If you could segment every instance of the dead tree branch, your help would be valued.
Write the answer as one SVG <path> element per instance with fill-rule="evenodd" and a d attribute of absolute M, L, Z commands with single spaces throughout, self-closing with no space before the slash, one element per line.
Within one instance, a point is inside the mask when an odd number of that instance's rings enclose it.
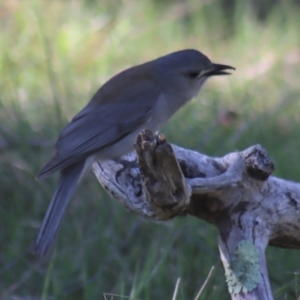
<path fill-rule="evenodd" d="M 229 291 L 233 299 L 273 299 L 268 277 L 265 255 L 265 248 L 269 245 L 286 248 L 300 249 L 300 184 L 270 176 L 275 168 L 265 149 L 258 144 L 240 152 L 234 152 L 220 158 L 212 158 L 199 153 L 168 144 L 164 136 L 145 130 L 138 136 L 135 146 L 136 151 L 125 156 L 118 161 L 110 161 L 94 164 L 94 171 L 99 181 L 111 196 L 128 209 L 146 218 L 154 220 L 166 220 L 183 214 L 187 214 L 203 219 L 217 227 L 219 231 L 219 247 Z"/>

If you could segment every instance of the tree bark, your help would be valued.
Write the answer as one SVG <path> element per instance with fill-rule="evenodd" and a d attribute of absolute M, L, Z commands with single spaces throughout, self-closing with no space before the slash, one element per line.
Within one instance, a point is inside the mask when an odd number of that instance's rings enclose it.
<path fill-rule="evenodd" d="M 220 158 L 214 158 L 192 151 L 168 144 L 164 136 L 158 133 L 154 134 L 146 129 L 137 138 L 135 146 L 136 151 L 128 154 L 117 161 L 96 162 L 93 167 L 96 177 L 111 196 L 126 208 L 146 218 L 154 220 L 166 220 L 183 214 L 187 214 L 205 220 L 218 228 L 219 232 L 218 242 L 222 261 L 225 269 L 226 280 L 232 299 L 273 299 L 268 277 L 265 255 L 265 248 L 269 245 L 285 248 L 300 249 L 300 184 L 270 176 L 275 168 L 265 149 L 258 145 L 253 146 L 243 151 L 230 153 Z"/>

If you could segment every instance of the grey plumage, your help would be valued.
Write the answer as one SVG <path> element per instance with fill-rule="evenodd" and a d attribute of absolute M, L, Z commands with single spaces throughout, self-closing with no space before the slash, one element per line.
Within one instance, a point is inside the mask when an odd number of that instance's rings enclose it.
<path fill-rule="evenodd" d="M 215 75 L 224 75 L 229 74 L 223 70 L 234 69 L 229 66 L 210 63 L 208 58 L 198 51 L 194 50 L 182 50 L 126 70 L 113 77 L 99 89 L 91 100 L 71 121 L 60 134 L 56 144 L 56 153 L 53 157 L 40 171 L 37 175 L 38 180 L 44 178 L 59 170 L 60 177 L 57 189 L 51 201 L 37 238 L 35 245 L 36 255 L 41 256 L 46 254 L 55 236 L 67 205 L 80 179 L 90 168 L 93 162 L 116 158 L 130 151 L 137 135 L 142 129 L 158 130 L 178 109 L 194 97 L 208 77 Z"/>

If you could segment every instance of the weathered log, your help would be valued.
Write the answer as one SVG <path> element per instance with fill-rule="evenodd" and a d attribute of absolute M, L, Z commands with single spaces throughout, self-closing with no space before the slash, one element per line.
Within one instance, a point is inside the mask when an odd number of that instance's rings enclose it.
<path fill-rule="evenodd" d="M 93 168 L 97 178 L 110 195 L 128 209 L 146 218 L 154 220 L 166 220 L 183 214 L 187 214 L 203 219 L 217 227 L 219 231 L 219 246 L 221 258 L 224 266 L 226 279 L 232 299 L 273 299 L 268 277 L 265 255 L 265 249 L 267 245 L 287 248 L 300 249 L 300 184 L 270 176 L 275 168 L 265 149 L 258 145 L 253 146 L 243 151 L 230 153 L 220 158 L 214 158 L 192 151 L 168 144 L 163 135 L 145 130 L 138 136 L 135 146 L 136 151 L 129 154 L 116 161 L 110 161 L 94 164 Z"/>

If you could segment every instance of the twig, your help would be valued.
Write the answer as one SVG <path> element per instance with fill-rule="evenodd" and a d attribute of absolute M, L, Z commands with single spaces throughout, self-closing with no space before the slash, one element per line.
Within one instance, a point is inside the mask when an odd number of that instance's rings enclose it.
<path fill-rule="evenodd" d="M 172 300 L 176 300 L 177 296 L 180 283 L 181 279 L 180 277 L 179 277 L 176 282 L 175 288 Z"/>
<path fill-rule="evenodd" d="M 195 299 L 196 300 L 198 300 L 200 297 L 210 278 L 213 272 L 215 267 L 213 266 L 212 266 L 206 279 L 198 293 Z"/>

